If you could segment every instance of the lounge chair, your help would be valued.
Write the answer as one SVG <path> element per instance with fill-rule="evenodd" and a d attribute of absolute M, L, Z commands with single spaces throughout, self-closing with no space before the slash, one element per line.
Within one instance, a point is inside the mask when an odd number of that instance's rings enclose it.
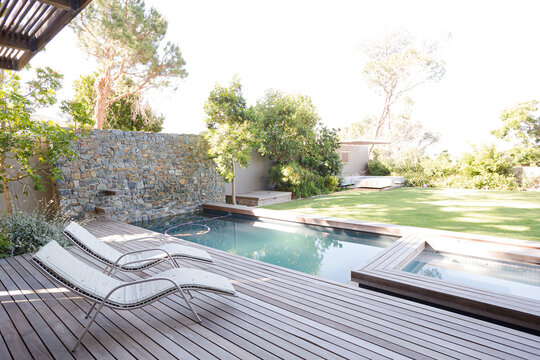
<path fill-rule="evenodd" d="M 103 273 L 97 269 L 78 259 L 53 240 L 40 249 L 33 257 L 33 261 L 37 268 L 49 276 L 55 281 L 86 298 L 94 303 L 86 318 L 90 315 L 96 304 L 99 304 L 96 311 L 72 350 L 74 352 L 103 306 L 121 310 L 128 310 L 142 307 L 178 291 L 182 296 L 192 313 L 196 321 L 200 324 L 201 320 L 190 302 L 186 296 L 185 291 L 193 290 L 198 291 L 207 291 L 225 295 L 235 296 L 236 292 L 229 279 L 222 276 L 201 270 L 189 268 L 173 268 L 151 277 L 145 279 L 129 282 L 122 281 Z"/>
<path fill-rule="evenodd" d="M 175 243 L 166 243 L 163 239 L 156 237 L 142 237 L 128 240 L 126 242 L 145 239 L 148 240 L 160 241 L 160 245 L 150 248 L 121 253 L 98 239 L 84 228 L 75 222 L 71 222 L 64 230 L 64 235 L 80 248 L 86 252 L 91 256 L 102 262 L 106 265 L 105 271 L 110 268 L 110 274 L 117 269 L 124 271 L 139 271 L 158 264 L 168 259 L 177 265 L 176 260 L 181 259 L 200 261 L 209 263 L 213 262 L 211 256 L 204 250 Z"/>

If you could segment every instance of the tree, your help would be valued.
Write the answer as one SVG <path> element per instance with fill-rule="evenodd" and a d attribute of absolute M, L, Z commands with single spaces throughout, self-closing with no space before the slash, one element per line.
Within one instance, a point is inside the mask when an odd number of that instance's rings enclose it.
<path fill-rule="evenodd" d="M 145 102 L 141 93 L 136 93 L 123 98 L 109 106 L 103 127 L 105 129 L 118 129 L 126 131 L 138 131 L 161 132 L 164 120 L 164 116 L 155 114 L 147 102 Z M 91 75 L 81 76 L 73 85 L 75 91 L 74 100 L 84 105 L 88 112 L 92 114 L 95 102 L 94 88 L 95 80 L 99 75 L 97 72 Z M 124 89 L 130 86 L 130 79 L 123 79 L 123 81 L 119 81 L 118 90 L 113 93 L 113 96 L 117 96 Z M 129 85 L 123 85 L 125 81 Z"/>
<path fill-rule="evenodd" d="M 22 85 L 18 74 L 7 71 L 0 71 L 0 144 L 0 176 L 7 212 L 12 213 L 12 200 L 9 190 L 9 184 L 14 181 L 20 181 L 26 178 L 30 178 L 36 190 L 44 190 L 42 179 L 44 175 L 59 178 L 61 172 L 53 166 L 61 157 L 72 158 L 76 154 L 70 145 L 76 137 L 76 133 L 71 129 L 65 129 L 52 122 L 35 120 L 30 117 L 38 108 L 53 105 L 56 101 L 56 91 L 60 89 L 62 76 L 49 68 L 42 69 L 38 68 L 35 72 L 35 78 Z M 37 157 L 40 163 L 36 164 L 30 158 Z"/>
<path fill-rule="evenodd" d="M 257 135 L 259 152 L 274 162 L 270 172 L 271 177 L 277 187 L 286 191 L 291 191 L 297 196 L 309 196 L 324 192 L 333 191 L 338 184 L 335 176 L 341 172 L 342 164 L 339 156 L 335 151 L 339 146 L 339 138 L 336 130 L 327 128 L 323 125 L 314 105 L 308 96 L 286 94 L 276 91 L 268 91 L 263 99 L 258 102 L 256 108 L 257 115 L 255 129 Z"/>
<path fill-rule="evenodd" d="M 513 107 L 505 109 L 502 113 L 500 117 L 503 123 L 503 127 L 491 133 L 502 139 L 509 140 L 513 139 L 519 141 L 523 145 L 527 146 L 532 145 L 540 147 L 540 115 L 537 114 L 539 101 L 533 100 L 530 101 L 518 103 Z"/>
<path fill-rule="evenodd" d="M 518 103 L 512 107 L 504 110 L 500 117 L 504 125 L 499 129 L 492 131 L 492 134 L 501 139 L 508 141 L 513 141 L 516 145 L 508 152 L 516 165 L 526 166 L 540 163 L 540 116 L 538 113 L 538 101 L 532 99 L 531 101 Z"/>
<path fill-rule="evenodd" d="M 371 116 L 367 116 L 363 120 L 354 122 L 348 126 L 341 129 L 338 134 L 341 141 L 350 140 L 355 140 L 363 138 L 368 138 L 372 137 L 375 127 L 376 118 Z"/>
<path fill-rule="evenodd" d="M 435 143 L 439 140 L 439 134 L 433 132 L 423 126 L 419 121 L 413 120 L 412 115 L 412 111 L 414 103 L 409 97 L 406 96 L 401 98 L 399 109 L 396 113 L 391 115 L 393 126 L 385 134 L 385 139 L 389 141 L 392 145 L 378 145 L 376 152 L 380 161 L 386 162 L 391 161 L 394 163 L 417 163 L 425 153 L 428 147 Z M 356 122 L 345 128 L 340 131 L 340 135 L 343 140 L 348 140 L 366 136 L 375 132 L 377 125 L 378 127 L 377 119 L 373 117 L 369 117 L 360 122 Z"/>
<path fill-rule="evenodd" d="M 253 111 L 247 108 L 245 100 L 243 96 L 240 81 L 235 76 L 228 87 L 222 87 L 217 84 L 211 92 L 204 107 L 207 116 L 205 120 L 208 129 L 205 136 L 210 146 L 209 155 L 215 162 L 218 171 L 225 181 L 232 183 L 232 202 L 236 205 L 235 176 L 235 164 L 243 168 L 249 165 L 250 156 L 254 146 L 254 136 L 251 130 Z"/>
<path fill-rule="evenodd" d="M 99 74 L 95 81 L 94 88 L 95 99 L 93 116 L 98 129 L 103 129 L 108 109 L 110 105 L 124 98 L 150 88 L 169 86 L 172 79 L 186 77 L 187 73 L 184 68 L 185 64 L 178 46 L 170 42 L 165 43 L 164 38 L 168 25 L 166 20 L 153 8 L 146 10 L 144 0 L 95 0 L 72 22 L 72 26 L 77 34 L 82 48 L 89 54 L 95 57 L 100 67 Z M 129 79 L 128 86 L 116 94 L 118 82 L 123 79 Z"/>
<path fill-rule="evenodd" d="M 384 97 L 384 104 L 375 126 L 373 136 L 376 140 L 384 131 L 384 124 L 387 130 L 391 130 L 391 108 L 401 97 L 420 85 L 429 82 L 439 81 L 445 73 L 445 62 L 435 57 L 438 47 L 438 43 L 417 43 L 408 32 L 401 31 L 387 34 L 382 38 L 367 42 L 363 47 L 368 60 L 365 65 L 363 73 L 370 87 L 374 89 L 377 93 Z"/>

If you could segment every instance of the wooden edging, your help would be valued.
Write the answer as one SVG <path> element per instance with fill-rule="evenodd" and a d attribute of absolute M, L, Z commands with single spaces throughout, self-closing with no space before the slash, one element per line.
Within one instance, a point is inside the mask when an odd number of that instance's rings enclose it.
<path fill-rule="evenodd" d="M 540 251 L 540 242 L 465 233 L 433 229 L 416 227 L 393 224 L 379 223 L 367 221 L 310 215 L 293 212 L 250 207 L 239 205 L 234 205 L 219 203 L 207 203 L 202 205 L 204 210 L 218 211 L 251 216 L 258 218 L 264 218 L 292 222 L 297 222 L 312 225 L 317 225 L 349 230 L 371 232 L 385 235 L 404 236 L 408 234 L 418 234 L 483 242 L 514 246 L 530 249 L 535 249 Z"/>
<path fill-rule="evenodd" d="M 481 316 L 530 329 L 540 332 L 540 301 L 474 288 L 402 272 L 400 269 L 428 245 L 436 249 L 441 248 L 441 244 L 448 241 L 454 241 L 455 249 L 451 252 L 456 253 L 466 251 L 467 247 L 460 246 L 464 239 L 477 249 L 491 249 L 481 254 L 494 258 L 540 264 L 540 243 L 529 241 L 406 226 L 310 215 L 281 211 L 217 203 L 203 204 L 203 210 L 226 212 L 260 218 L 323 226 L 356 231 L 361 231 L 402 237 L 397 242 L 379 254 L 371 261 L 351 272 L 351 280 L 360 284 L 464 312 Z"/>
<path fill-rule="evenodd" d="M 484 317 L 529 329 L 540 331 L 540 301 L 471 287 L 438 279 L 427 278 L 423 276 L 401 271 L 403 267 L 428 246 L 437 249 L 437 240 L 433 240 L 420 236 L 409 236 L 402 238 L 378 255 L 377 259 L 351 272 L 351 280 L 361 285 L 382 290 L 448 308 Z M 466 249 L 457 247 L 453 249 L 454 253 L 466 251 Z"/>

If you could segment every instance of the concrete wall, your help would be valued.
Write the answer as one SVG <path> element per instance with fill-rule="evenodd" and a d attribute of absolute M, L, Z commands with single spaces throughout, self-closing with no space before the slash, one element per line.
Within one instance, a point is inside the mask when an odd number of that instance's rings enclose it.
<path fill-rule="evenodd" d="M 49 178 L 50 173 L 47 171 L 42 171 L 39 173 L 42 177 L 45 191 L 34 191 L 32 182 L 28 177 L 20 180 L 9 183 L 9 191 L 11 196 L 13 209 L 22 210 L 28 212 L 44 209 L 48 206 L 54 208 L 55 206 L 54 200 L 56 192 L 54 188 L 55 184 Z M 0 213 L 6 210 L 4 194 L 0 191 Z M 7 164 L 16 164 L 16 162 L 10 159 L 10 156 L 8 152 L 7 159 Z M 39 161 L 35 157 L 29 161 L 34 164 L 38 165 Z M 9 171 L 13 174 L 17 171 L 17 165 Z M 28 197 L 23 194 L 25 189 L 28 193 Z"/>
<path fill-rule="evenodd" d="M 269 170 L 272 164 L 270 160 L 262 157 L 257 151 L 253 151 L 251 155 L 250 163 L 247 168 L 236 168 L 236 174 L 235 179 L 237 196 L 239 194 L 257 190 L 265 190 L 269 189 L 269 184 L 268 180 L 269 174 Z M 232 195 L 232 188 L 231 183 L 225 183 L 225 190 L 227 195 Z"/>
<path fill-rule="evenodd" d="M 204 202 L 223 202 L 225 197 L 224 184 L 216 170 L 213 162 L 207 156 L 207 145 L 202 136 L 136 132 L 129 132 L 117 130 L 94 130 L 90 135 L 81 140 L 79 147 L 80 159 L 69 162 L 65 161 L 58 164 L 64 179 L 57 182 L 60 205 L 65 208 L 68 215 L 78 219 L 102 217 L 122 221 L 139 221 L 197 210 Z"/>
<path fill-rule="evenodd" d="M 357 175 L 362 175 L 366 174 L 367 168 L 368 159 L 368 155 L 369 145 L 342 145 L 335 151 L 339 154 L 343 152 L 348 153 L 348 162 L 343 164 L 342 176 Z"/>

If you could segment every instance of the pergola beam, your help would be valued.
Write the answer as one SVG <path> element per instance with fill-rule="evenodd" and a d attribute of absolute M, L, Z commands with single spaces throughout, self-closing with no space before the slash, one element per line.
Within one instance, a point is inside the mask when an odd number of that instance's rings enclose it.
<path fill-rule="evenodd" d="M 48 4 L 67 11 L 77 11 L 80 7 L 80 1 L 78 0 L 37 0 L 40 2 Z"/>
<path fill-rule="evenodd" d="M 45 4 L 46 8 L 41 8 L 30 12 L 31 15 L 26 20 L 23 15 L 12 25 L 12 21 L 0 30 L 0 47 L 11 49 L 0 56 L 0 68 L 12 70 L 21 70 L 30 60 L 39 51 L 81 11 L 93 0 L 36 0 L 39 2 Z M 18 0 L 18 2 L 10 2 L 11 5 L 18 4 L 18 9 L 27 13 L 32 5 L 27 5 L 28 1 L 33 2 L 34 0 Z M 4 13 L 0 18 L 0 22 L 5 22 L 8 14 Z M 2 8 L 5 8 L 5 3 L 2 3 Z"/>
<path fill-rule="evenodd" d="M 0 46 L 3 46 L 19 50 L 28 51 L 33 53 L 37 50 L 36 39 L 35 37 L 27 38 L 28 37 L 23 38 L 19 38 L 8 33 L 6 34 L 0 31 Z"/>

